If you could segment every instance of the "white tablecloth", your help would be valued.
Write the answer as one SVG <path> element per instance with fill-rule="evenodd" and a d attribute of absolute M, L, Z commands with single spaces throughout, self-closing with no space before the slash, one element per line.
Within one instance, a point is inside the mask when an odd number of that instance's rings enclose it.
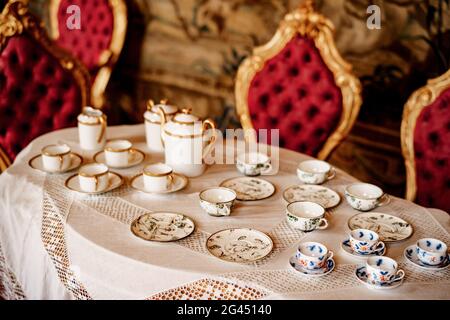
<path fill-rule="evenodd" d="M 422 237 L 438 237 L 450 245 L 450 218 L 445 212 L 423 208 L 405 200 L 393 198 L 390 204 L 375 211 L 396 215 L 408 221 L 414 226 L 414 235 L 405 241 L 388 245 L 387 255 L 398 260 L 406 275 L 403 285 L 393 290 L 374 291 L 359 283 L 354 274 L 356 266 L 363 263 L 341 252 L 340 243 L 348 231 L 347 220 L 358 212 L 350 208 L 344 200 L 328 213 L 329 227 L 325 230 L 304 233 L 291 229 L 285 221 L 285 202 L 282 197 L 282 190 L 299 182 L 294 172 L 297 164 L 307 156 L 280 148 L 280 170 L 277 175 L 264 177 L 276 186 L 276 193 L 268 199 L 254 202 L 239 202 L 231 217 L 209 217 L 198 205 L 198 192 L 208 186 L 215 186 L 225 179 L 239 175 L 233 165 L 216 165 L 209 167 L 204 175 L 190 180 L 188 186 L 180 192 L 164 195 L 150 195 L 141 193 L 125 185 L 114 191 L 99 196 L 86 196 L 64 189 L 64 180 L 72 174 L 48 175 L 30 168 L 27 163 L 45 145 L 57 142 L 66 142 L 87 161 L 92 161 L 93 152 L 83 152 L 78 147 L 76 127 L 42 135 L 20 153 L 15 162 L 0 178 L 0 287 L 5 298 L 68 299 L 160 299 L 173 298 L 328 299 L 450 299 L 450 269 L 436 272 L 424 271 L 406 262 L 403 253 L 404 248 Z M 275 244 L 274 251 L 265 259 L 250 265 L 224 262 L 208 254 L 205 248 L 205 240 L 212 232 L 229 227 L 251 227 L 270 234 Z M 186 239 L 171 243 L 152 243 L 136 238 L 130 231 L 130 222 L 143 212 L 166 210 L 184 213 L 196 221 L 196 231 Z M 335 253 L 336 269 L 328 275 L 318 278 L 307 278 L 299 275 L 289 267 L 288 259 L 301 241 L 320 241 Z M 108 138 L 127 138 L 138 148 L 148 153 L 145 163 L 162 160 L 161 155 L 149 154 L 144 141 L 144 126 L 108 127 Z M 340 193 L 342 198 L 344 187 L 356 179 L 338 169 L 337 177 L 324 184 Z M 115 170 L 128 179 L 142 170 L 143 164 L 126 170 Z"/>

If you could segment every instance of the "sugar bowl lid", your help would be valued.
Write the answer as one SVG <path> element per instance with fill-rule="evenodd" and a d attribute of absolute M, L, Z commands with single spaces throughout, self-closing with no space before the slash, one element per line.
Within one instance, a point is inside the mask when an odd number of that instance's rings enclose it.
<path fill-rule="evenodd" d="M 163 110 L 165 115 L 167 115 L 171 116 L 177 113 L 179 110 L 177 106 L 168 104 L 167 99 L 161 100 L 159 104 L 155 104 L 151 98 L 147 103 L 147 110 L 144 114 L 144 118 L 152 122 L 161 122 L 160 111 L 159 112 L 160 107 Z"/>

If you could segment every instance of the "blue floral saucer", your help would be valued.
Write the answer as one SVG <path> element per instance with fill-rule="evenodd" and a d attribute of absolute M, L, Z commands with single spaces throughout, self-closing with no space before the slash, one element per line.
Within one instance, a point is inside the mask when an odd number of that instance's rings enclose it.
<path fill-rule="evenodd" d="M 447 258 L 445 261 L 438 265 L 430 265 L 423 262 L 417 257 L 416 250 L 415 251 L 416 245 L 411 245 L 404 250 L 404 255 L 407 261 L 411 263 L 420 268 L 428 270 L 441 270 L 445 269 L 450 266 L 450 254 L 448 254 Z"/>
<path fill-rule="evenodd" d="M 342 240 L 341 246 L 342 250 L 348 254 L 354 257 L 364 259 L 373 256 L 383 256 L 386 252 L 386 246 L 382 246 L 380 241 L 380 243 L 375 251 L 371 253 L 365 254 L 361 254 L 354 251 L 351 246 L 349 238 L 346 238 L 343 242 Z"/>
<path fill-rule="evenodd" d="M 289 260 L 289 264 L 298 272 L 302 275 L 309 276 L 323 276 L 328 274 L 334 270 L 335 264 L 334 260 L 331 258 L 327 260 L 326 266 L 327 267 L 318 269 L 310 270 L 305 268 L 297 262 L 297 258 L 293 255 Z"/>
<path fill-rule="evenodd" d="M 355 273 L 355 274 L 359 281 L 367 286 L 372 289 L 385 290 L 389 289 L 393 289 L 401 285 L 403 281 L 403 277 L 381 285 L 377 285 L 369 283 L 367 277 L 366 266 L 360 266 L 356 268 Z"/>

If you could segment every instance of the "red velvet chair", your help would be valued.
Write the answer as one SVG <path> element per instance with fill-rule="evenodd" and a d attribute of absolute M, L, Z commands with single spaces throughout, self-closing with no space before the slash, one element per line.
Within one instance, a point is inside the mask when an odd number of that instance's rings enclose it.
<path fill-rule="evenodd" d="M 113 68 L 122 50 L 126 33 L 127 23 L 127 12 L 124 0 L 50 0 L 50 13 L 51 35 L 58 45 L 70 52 L 77 58 L 85 64 L 89 71 L 92 80 L 91 89 L 91 104 L 95 107 L 100 108 L 104 106 L 104 93 L 110 77 Z M 68 7 L 76 4 L 80 9 L 80 29 L 69 29 L 67 26 L 67 20 L 72 15 L 71 11 L 67 12 Z"/>
<path fill-rule="evenodd" d="M 430 80 L 427 85 L 419 89 L 412 94 L 405 106 L 401 128 L 402 150 L 405 160 L 407 180 L 406 198 L 424 206 L 438 208 L 450 212 L 450 92 L 450 69 L 445 74 L 435 79 Z"/>
<path fill-rule="evenodd" d="M 336 49 L 333 39 L 333 27 L 330 21 L 313 10 L 312 1 L 307 1 L 300 8 L 286 15 L 272 39 L 264 45 L 254 49 L 253 54 L 244 61 L 239 68 L 236 81 L 235 91 L 237 112 L 243 129 L 279 129 L 280 146 L 325 159 L 331 152 L 346 136 L 355 122 L 361 103 L 361 86 L 359 81 L 351 72 L 351 66 L 344 62 Z M 255 140 L 255 135 L 249 135 Z"/>
<path fill-rule="evenodd" d="M 48 38 L 44 28 L 38 20 L 28 12 L 27 5 L 22 1 L 11 1 L 6 5 L 0 17 L 0 147 L 3 151 L 0 158 L 0 167 L 7 167 L 9 159 L 13 160 L 19 151 L 25 147 L 30 141 L 40 135 L 53 130 L 76 125 L 76 119 L 82 107 L 88 103 L 89 93 L 88 85 L 89 81 L 89 76 L 87 72 L 76 60 L 60 50 Z M 9 158 L 2 162 L 2 158 Z"/>

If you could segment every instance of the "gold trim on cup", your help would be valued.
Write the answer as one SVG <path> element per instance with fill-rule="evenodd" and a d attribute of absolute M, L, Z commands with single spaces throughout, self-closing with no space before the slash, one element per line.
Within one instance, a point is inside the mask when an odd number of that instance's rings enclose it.
<path fill-rule="evenodd" d="M 48 145 L 42 148 L 41 150 L 41 154 L 48 156 L 63 156 L 69 154 L 71 152 L 70 148 L 70 146 L 68 151 L 60 153 L 50 153 L 46 151 L 43 150 L 46 148 L 55 146 L 59 146 L 61 145 L 53 144 L 52 145 Z"/>
<path fill-rule="evenodd" d="M 148 176 L 155 177 L 162 177 L 170 175 L 173 173 L 173 169 L 166 173 L 157 173 L 146 172 L 146 167 L 144 167 L 143 172 L 143 174 Z M 166 165 L 162 163 L 156 163 L 154 164 L 149 164 L 152 165 L 161 164 Z"/>
<path fill-rule="evenodd" d="M 105 145 L 104 151 L 115 152 L 129 152 L 132 148 L 132 144 L 130 143 L 131 145 L 129 147 L 125 148 L 116 148 L 106 147 Z M 115 140 L 118 141 L 126 141 L 124 140 Z M 109 142 L 115 141 L 113 140 Z"/>

